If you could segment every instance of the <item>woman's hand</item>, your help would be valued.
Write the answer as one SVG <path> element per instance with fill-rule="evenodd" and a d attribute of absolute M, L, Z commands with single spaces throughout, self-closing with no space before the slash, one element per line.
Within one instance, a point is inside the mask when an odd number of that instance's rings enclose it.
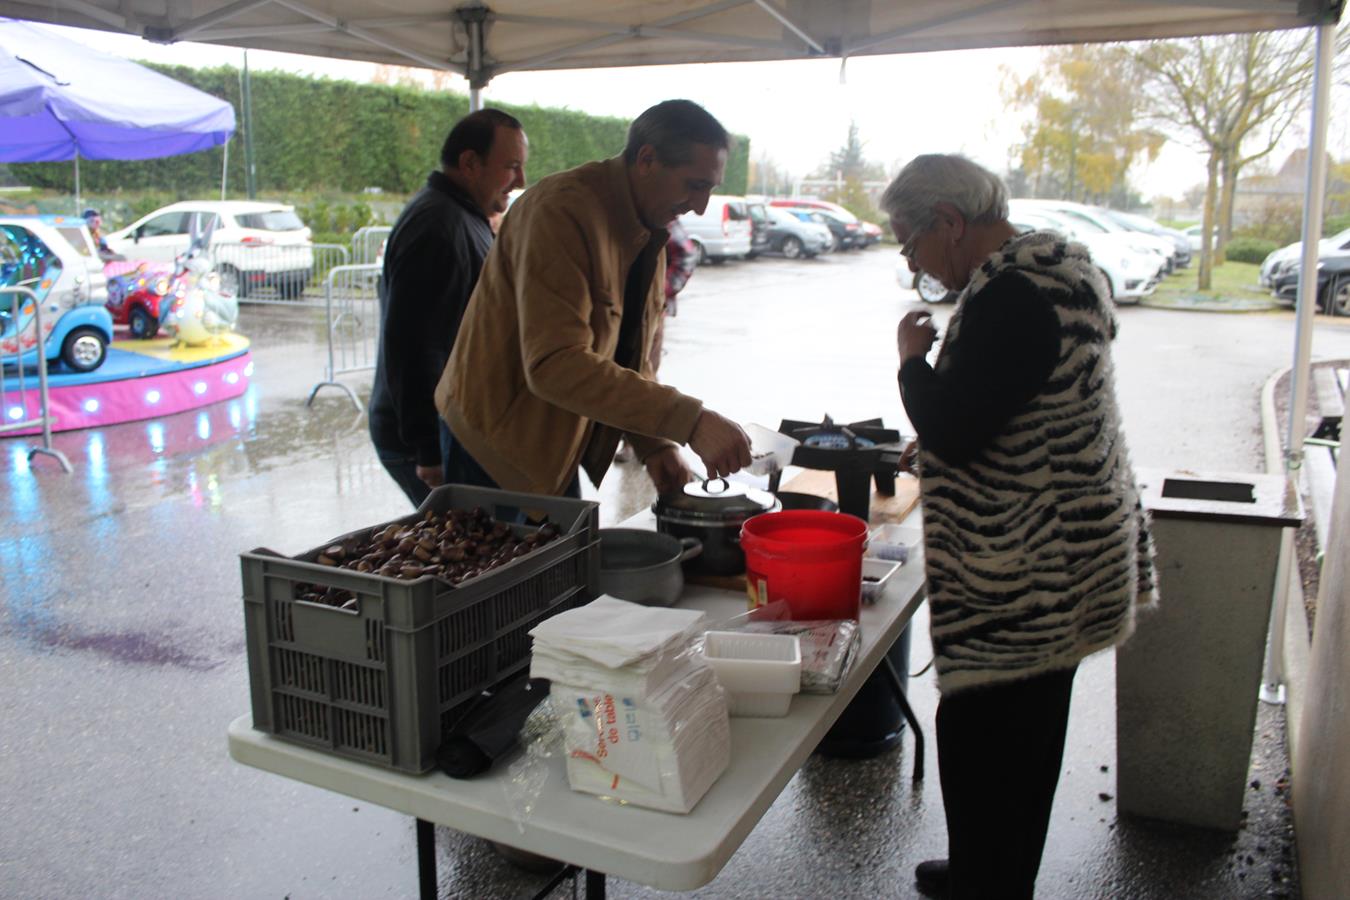
<path fill-rule="evenodd" d="M 901 365 L 912 358 L 924 358 L 937 338 L 937 329 L 932 323 L 932 313 L 920 310 L 908 313 L 902 318 L 898 326 L 897 341 Z"/>

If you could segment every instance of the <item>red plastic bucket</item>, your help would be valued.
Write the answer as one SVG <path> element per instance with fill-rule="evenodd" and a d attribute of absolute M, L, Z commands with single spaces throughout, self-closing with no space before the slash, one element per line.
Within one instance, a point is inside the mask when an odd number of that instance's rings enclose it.
<path fill-rule="evenodd" d="M 868 531 L 866 522 L 854 516 L 833 512 L 803 510 L 768 513 L 748 519 L 742 528 L 741 545 L 746 557 L 747 589 L 752 608 L 776 601 L 785 601 L 794 620 L 859 618 L 863 550 Z"/>

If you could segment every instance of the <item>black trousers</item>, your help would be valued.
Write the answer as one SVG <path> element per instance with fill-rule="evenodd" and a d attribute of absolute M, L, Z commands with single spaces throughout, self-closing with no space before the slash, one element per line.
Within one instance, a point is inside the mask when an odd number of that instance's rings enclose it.
<path fill-rule="evenodd" d="M 1032 900 L 1061 766 L 1075 667 L 1024 680 L 982 688 L 970 688 L 940 700 L 936 716 L 937 751 L 948 834 L 952 900 Z"/>

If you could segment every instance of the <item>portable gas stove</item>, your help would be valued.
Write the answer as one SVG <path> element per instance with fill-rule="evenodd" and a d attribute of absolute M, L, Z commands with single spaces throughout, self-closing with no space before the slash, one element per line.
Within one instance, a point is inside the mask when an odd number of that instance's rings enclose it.
<path fill-rule="evenodd" d="M 791 462 L 800 467 L 835 472 L 839 509 L 867 521 L 870 513 L 871 483 L 875 481 L 877 491 L 884 496 L 893 496 L 900 457 L 904 447 L 899 431 L 885 428 L 880 418 L 846 424 L 837 424 L 827 415 L 818 423 L 785 419 L 780 424 L 778 431 L 799 441 Z M 778 491 L 781 472 L 770 477 L 769 490 Z"/>

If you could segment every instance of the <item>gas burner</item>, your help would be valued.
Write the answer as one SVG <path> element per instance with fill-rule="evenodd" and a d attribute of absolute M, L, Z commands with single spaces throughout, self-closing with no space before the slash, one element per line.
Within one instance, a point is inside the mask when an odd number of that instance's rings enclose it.
<path fill-rule="evenodd" d="M 893 429 L 887 429 L 880 418 L 838 425 L 827 414 L 821 422 L 782 420 L 779 431 L 798 440 L 800 444 L 793 453 L 792 464 L 805 468 L 834 471 L 840 510 L 867 520 L 869 515 L 871 490 L 873 479 L 879 493 L 889 497 L 894 494 L 899 457 L 903 449 L 900 433 Z M 778 475 L 770 480 L 770 490 L 777 490 Z"/>
<path fill-rule="evenodd" d="M 867 438 L 854 435 L 845 428 L 837 432 L 823 431 L 807 436 L 802 442 L 805 446 L 833 450 L 864 449 L 874 447 L 876 442 Z"/>

